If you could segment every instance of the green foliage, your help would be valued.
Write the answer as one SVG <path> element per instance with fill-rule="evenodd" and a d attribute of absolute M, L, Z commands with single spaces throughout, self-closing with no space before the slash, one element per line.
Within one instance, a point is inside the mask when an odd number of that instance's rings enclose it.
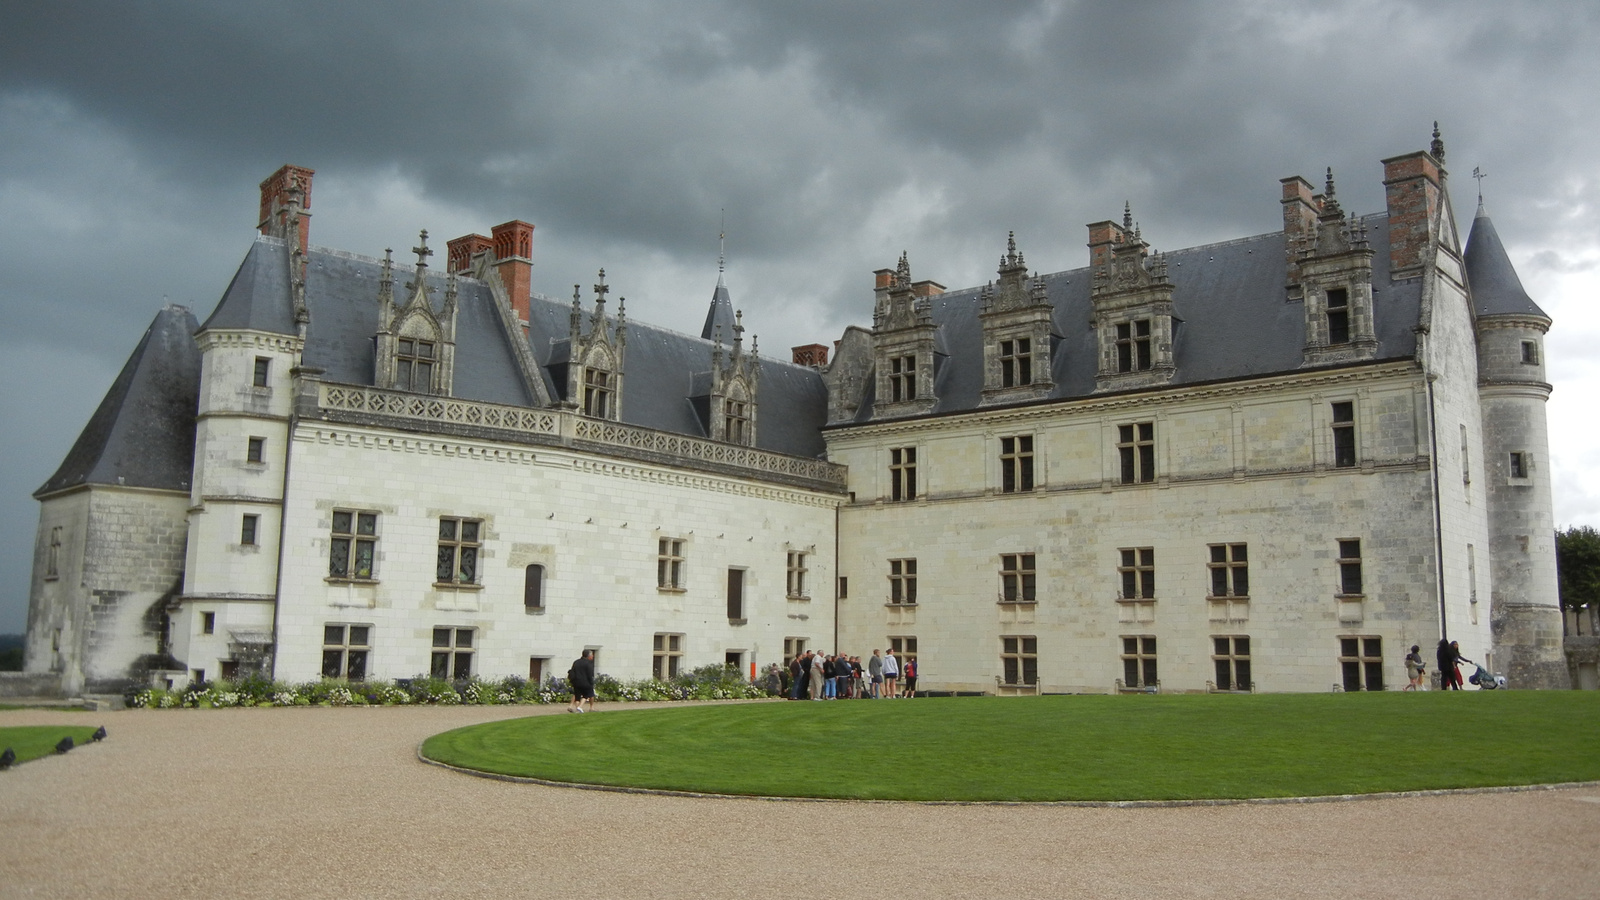
<path fill-rule="evenodd" d="M 1194 799 L 1326 795 L 1600 780 L 1600 692 L 1495 692 L 1095 696 L 931 699 L 887 702 L 783 703 L 628 711 L 609 715 L 524 717 L 446 732 L 424 742 L 423 755 L 464 768 L 560 781 L 735 794 L 870 799 L 1000 801 Z"/>
<path fill-rule="evenodd" d="M 19 646 L 0 650 L 0 671 L 21 671 L 24 664 L 24 648 Z"/>
<path fill-rule="evenodd" d="M 50 725 L 46 726 L 22 726 L 0 727 L 0 751 L 8 747 L 13 749 L 19 763 L 38 758 L 54 753 L 56 744 L 64 737 L 71 737 L 76 745 L 81 745 L 89 741 L 97 726 L 68 726 Z"/>
<path fill-rule="evenodd" d="M 1560 601 L 1564 608 L 1575 609 L 1600 605 L 1600 532 L 1591 526 L 1573 526 L 1564 531 L 1555 532 Z"/>

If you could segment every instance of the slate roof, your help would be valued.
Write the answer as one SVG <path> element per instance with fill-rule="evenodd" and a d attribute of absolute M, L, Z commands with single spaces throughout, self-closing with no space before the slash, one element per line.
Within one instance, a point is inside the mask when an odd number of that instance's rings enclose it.
<path fill-rule="evenodd" d="M 200 378 L 200 353 L 193 337 L 198 322 L 186 307 L 169 305 L 158 313 L 57 471 L 34 494 L 35 499 L 86 483 L 188 491 L 191 479 Z"/>
<path fill-rule="evenodd" d="M 1548 315 L 1527 295 L 1488 215 L 1480 202 L 1464 252 L 1466 273 L 1473 300 L 1474 311 L 1481 315 L 1514 314 L 1532 314 L 1549 319 Z"/>
<path fill-rule="evenodd" d="M 372 385 L 381 260 L 312 246 L 307 253 L 306 300 L 310 313 L 303 362 L 323 370 L 325 380 Z M 703 418 L 694 409 L 695 378 L 710 372 L 712 341 L 633 320 L 628 321 L 621 420 L 625 423 L 704 438 Z M 519 338 L 505 334 L 488 284 L 458 275 L 458 308 L 453 395 L 465 399 L 524 406 L 534 403 L 517 370 L 510 341 Z M 764 358 L 761 363 L 756 447 L 804 457 L 820 457 L 826 449 L 819 430 L 826 420 L 826 389 L 818 372 L 783 360 Z M 284 334 L 295 333 L 288 282 L 289 249 L 281 239 L 258 237 L 205 328 L 252 328 Z M 530 306 L 529 344 L 552 397 L 561 397 L 567 386 L 545 367 L 567 362 L 570 303 L 534 293 Z M 732 339 L 732 304 L 726 287 L 718 283 L 707 323 L 722 322 L 721 304 L 727 311 L 723 336 L 725 351 Z M 411 295 L 404 285 L 414 277 L 414 267 L 395 265 L 393 296 L 401 303 Z M 446 275 L 429 270 L 427 276 L 434 311 L 442 310 Z M 585 330 L 593 308 L 584 308 Z"/>
<path fill-rule="evenodd" d="M 1175 373 L 1171 385 L 1195 384 L 1293 371 L 1303 364 L 1304 326 L 1302 302 L 1285 300 L 1286 260 L 1284 234 L 1277 232 L 1164 253 L 1173 286 Z M 936 414 L 977 409 L 983 385 L 983 358 L 978 286 L 946 292 L 929 298 L 943 358 L 935 378 Z M 1059 338 L 1051 365 L 1056 388 L 1048 400 L 1086 397 L 1094 393 L 1098 350 L 1092 326 L 1092 270 L 1087 267 L 1043 276 L 1048 298 L 1054 306 L 1053 327 Z M 1420 278 L 1391 282 L 1386 213 L 1363 217 L 1372 251 L 1375 329 L 1378 342 L 1377 360 L 1414 356 L 1421 287 Z M 870 393 L 854 421 L 861 422 L 870 418 Z"/>
<path fill-rule="evenodd" d="M 707 340 L 713 340 L 717 335 L 717 329 L 721 328 L 721 336 L 725 344 L 731 342 L 733 337 L 733 327 L 736 321 L 729 291 L 719 277 L 700 337 Z"/>

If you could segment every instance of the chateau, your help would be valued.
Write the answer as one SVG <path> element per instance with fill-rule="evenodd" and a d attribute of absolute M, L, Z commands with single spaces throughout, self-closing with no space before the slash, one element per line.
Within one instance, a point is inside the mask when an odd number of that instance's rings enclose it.
<path fill-rule="evenodd" d="M 40 488 L 26 666 L 72 692 L 266 672 L 280 679 L 549 676 L 591 647 L 602 671 L 626 679 L 721 662 L 750 671 L 805 649 L 917 656 L 923 689 L 986 693 L 1378 690 L 1404 685 L 1404 652 L 1449 638 L 1521 687 L 1570 687 L 1557 600 L 1545 416 L 1544 312 L 1526 295 L 1481 203 L 1463 252 L 1436 129 L 1431 149 L 1383 160 L 1386 210 L 1358 216 L 1341 208 L 1331 171 L 1320 188 L 1299 176 L 1281 179 L 1281 231 L 1158 254 L 1130 215 L 1088 225 L 1085 267 L 1052 274 L 1031 272 L 1015 239 L 1005 241 L 994 280 L 957 291 L 913 275 L 908 256 L 874 274 L 870 327 L 850 327 L 834 345 L 795 346 L 787 359 L 762 357 L 720 276 L 698 336 L 632 320 L 603 273 L 564 300 L 533 291 L 534 225 L 516 220 L 448 242 L 441 274 L 423 231 L 411 261 L 326 249 L 310 244 L 312 170 L 286 166 L 261 184 L 260 233 L 207 318 L 173 305 L 158 314 L 58 471 Z"/>

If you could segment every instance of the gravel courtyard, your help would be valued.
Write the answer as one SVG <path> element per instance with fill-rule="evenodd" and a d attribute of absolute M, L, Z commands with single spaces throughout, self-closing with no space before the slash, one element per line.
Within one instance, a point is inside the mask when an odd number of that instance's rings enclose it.
<path fill-rule="evenodd" d="M 105 724 L 108 741 L 0 772 L 0 896 L 81 898 L 648 897 L 1034 898 L 1369 897 L 1579 898 L 1600 895 L 1600 788 L 1295 804 L 1167 808 L 1005 807 L 694 799 L 553 788 L 470 777 L 417 761 L 416 746 L 432 733 L 488 720 L 561 712 L 558 706 L 60 712 L 40 710 L 0 711 L 0 725 Z M 1026 765 L 1029 748 L 996 748 Z M 829 753 L 821 739 L 795 753 Z"/>

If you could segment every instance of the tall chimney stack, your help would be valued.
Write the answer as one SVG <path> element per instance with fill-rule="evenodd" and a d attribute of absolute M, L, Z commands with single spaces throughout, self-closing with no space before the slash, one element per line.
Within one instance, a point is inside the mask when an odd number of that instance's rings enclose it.
<path fill-rule="evenodd" d="M 535 228 L 533 224 L 518 220 L 513 220 L 491 228 L 491 238 L 496 259 L 495 266 L 509 297 L 511 305 L 519 320 L 525 323 L 529 322 L 531 301 L 532 238 Z"/>
<path fill-rule="evenodd" d="M 260 184 L 261 195 L 259 230 L 261 234 L 290 240 L 289 229 L 291 207 L 298 207 L 298 227 L 293 239 L 297 240 L 303 255 L 308 247 L 312 178 L 315 170 L 291 165 L 285 165 Z"/>

